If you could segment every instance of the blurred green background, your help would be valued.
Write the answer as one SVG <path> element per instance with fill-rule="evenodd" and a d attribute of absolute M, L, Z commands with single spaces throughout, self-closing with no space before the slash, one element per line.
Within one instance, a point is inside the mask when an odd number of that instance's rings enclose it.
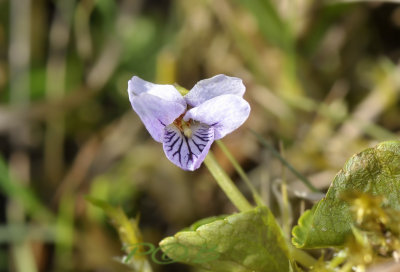
<path fill-rule="evenodd" d="M 251 116 L 241 128 L 225 138 L 224 142 L 246 171 L 268 205 L 279 215 L 280 195 L 277 188 L 282 179 L 289 181 L 289 191 L 293 206 L 292 223 L 315 197 L 271 155 L 271 151 L 262 147 L 248 129 L 253 129 L 270 141 L 298 171 L 304 174 L 321 190 L 326 189 L 336 173 L 350 156 L 380 141 L 398 138 L 400 130 L 400 1 L 257 0 L 0 0 L 0 181 L 0 271 L 133 271 L 112 259 L 123 254 L 118 236 L 104 212 L 88 203 L 84 197 L 89 195 L 123 208 L 130 218 L 140 214 L 140 227 L 145 241 L 157 244 L 162 239 L 201 218 L 236 211 L 203 167 L 195 172 L 184 172 L 166 159 L 161 146 L 152 139 L 131 108 L 127 95 L 127 81 L 134 75 L 156 83 L 177 83 L 189 89 L 199 80 L 222 73 L 242 78 L 247 88 L 245 96 L 252 108 Z M 250 195 L 243 183 L 218 147 L 212 148 L 221 163 L 245 194 Z M 196 271 L 183 265 L 158 265 L 151 263 L 155 271 Z"/>

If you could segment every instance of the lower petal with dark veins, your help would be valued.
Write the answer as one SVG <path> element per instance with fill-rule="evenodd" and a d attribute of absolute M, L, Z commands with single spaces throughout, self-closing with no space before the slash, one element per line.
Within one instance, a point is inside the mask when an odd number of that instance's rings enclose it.
<path fill-rule="evenodd" d="M 205 124 L 197 123 L 191 125 L 190 128 L 192 132 L 191 137 L 187 137 L 182 131 L 173 124 L 166 126 L 163 139 L 163 148 L 166 155 L 169 160 L 184 170 L 195 170 L 200 167 L 207 154 L 214 139 L 214 128 Z"/>

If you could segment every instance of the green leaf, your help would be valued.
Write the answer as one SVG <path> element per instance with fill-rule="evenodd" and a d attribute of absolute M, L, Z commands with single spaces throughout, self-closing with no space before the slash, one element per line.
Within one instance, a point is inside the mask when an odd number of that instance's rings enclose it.
<path fill-rule="evenodd" d="M 214 221 L 197 227 L 194 231 L 183 231 L 179 232 L 172 237 L 168 237 L 160 242 L 161 249 L 171 258 L 177 261 L 218 272 L 230 271 L 238 271 L 245 272 L 249 271 L 276 272 L 285 272 L 289 271 L 288 249 L 284 237 L 271 212 L 265 207 L 258 207 L 252 210 L 228 216 L 222 219 L 213 218 Z"/>
<path fill-rule="evenodd" d="M 292 241 L 294 245 L 300 248 L 316 248 L 336 246 L 341 246 L 345 242 L 346 238 L 351 232 L 351 227 L 353 220 L 348 203 L 342 199 L 343 194 L 356 191 L 370 194 L 376 196 L 383 196 L 387 201 L 389 207 L 400 211 L 400 199 L 399 195 L 400 181 L 400 141 L 389 141 L 381 143 L 375 147 L 367 149 L 348 160 L 343 168 L 336 176 L 324 199 L 317 203 L 311 210 L 304 213 L 299 220 L 298 226 L 295 226 L 292 231 L 293 237 Z"/>
<path fill-rule="evenodd" d="M 138 219 L 129 219 L 124 212 L 121 207 L 114 207 L 106 202 L 102 200 L 89 196 L 84 197 L 92 204 L 101 209 L 105 212 L 110 219 L 115 228 L 117 229 L 122 242 L 125 245 L 131 245 L 143 242 L 140 231 L 138 225 Z"/>
<path fill-rule="evenodd" d="M 182 230 L 186 231 L 193 231 L 197 230 L 200 226 L 210 223 L 211 223 L 218 220 L 224 219 L 229 215 L 221 215 L 217 216 L 214 216 L 201 219 L 197 221 L 188 227 Z"/>
<path fill-rule="evenodd" d="M 121 241 L 123 245 L 123 248 L 126 254 L 121 260 L 122 263 L 127 265 L 134 269 L 134 271 L 148 272 L 152 272 L 151 267 L 146 257 L 146 250 L 144 247 L 143 239 L 139 227 L 139 221 L 138 217 L 135 219 L 129 219 L 122 209 L 121 207 L 114 207 L 106 202 L 102 200 L 89 196 L 84 197 L 92 204 L 99 208 L 103 210 L 111 220 L 112 224 L 118 232 Z"/>

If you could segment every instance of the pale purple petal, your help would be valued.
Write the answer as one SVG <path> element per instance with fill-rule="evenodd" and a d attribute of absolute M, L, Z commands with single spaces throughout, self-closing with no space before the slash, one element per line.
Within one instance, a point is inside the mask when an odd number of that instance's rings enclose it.
<path fill-rule="evenodd" d="M 154 139 L 159 142 L 162 142 L 164 134 L 164 128 L 186 111 L 186 107 L 179 103 L 170 101 L 164 100 L 156 96 L 147 93 L 143 93 L 138 96 L 135 96 L 131 101 L 132 106 L 134 110 L 139 116 L 146 128 Z"/>
<path fill-rule="evenodd" d="M 233 95 L 221 95 L 205 102 L 200 105 L 189 110 L 185 115 L 183 119 L 187 121 L 190 119 L 212 126 L 214 129 L 214 139 L 217 140 L 236 129 L 244 123 L 248 117 L 250 112 L 250 106 L 244 99 L 239 96 Z"/>
<path fill-rule="evenodd" d="M 220 74 L 208 79 L 202 80 L 197 83 L 184 98 L 188 104 L 194 107 L 199 105 L 206 101 L 218 96 L 223 95 L 229 94 L 238 96 L 242 97 L 245 91 L 245 86 L 240 78 L 232 77 Z"/>
<path fill-rule="evenodd" d="M 195 170 L 200 167 L 207 154 L 214 139 L 214 129 L 208 125 L 196 123 L 198 124 L 192 124 L 190 128 L 192 132 L 191 137 L 187 137 L 174 125 L 165 126 L 165 131 L 163 143 L 163 149 L 168 159 L 176 165 L 184 170 Z"/>
<path fill-rule="evenodd" d="M 173 85 L 161 84 L 155 84 L 146 81 L 134 75 L 128 82 L 128 90 L 129 98 L 131 102 L 135 97 L 145 93 L 161 98 L 164 100 L 173 102 L 181 104 L 186 108 L 186 103 L 183 97 Z"/>

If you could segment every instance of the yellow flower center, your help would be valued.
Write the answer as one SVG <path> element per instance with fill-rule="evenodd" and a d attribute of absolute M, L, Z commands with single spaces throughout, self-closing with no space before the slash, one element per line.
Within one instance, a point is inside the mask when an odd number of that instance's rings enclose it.
<path fill-rule="evenodd" d="M 189 138 L 192 136 L 192 130 L 188 127 L 184 127 L 184 130 L 183 131 L 185 136 Z"/>
<path fill-rule="evenodd" d="M 186 137 L 190 138 L 192 135 L 192 130 L 190 129 L 191 121 L 192 120 L 187 121 L 187 122 L 183 120 L 183 118 L 184 114 L 183 114 L 177 118 L 173 123 Z"/>

